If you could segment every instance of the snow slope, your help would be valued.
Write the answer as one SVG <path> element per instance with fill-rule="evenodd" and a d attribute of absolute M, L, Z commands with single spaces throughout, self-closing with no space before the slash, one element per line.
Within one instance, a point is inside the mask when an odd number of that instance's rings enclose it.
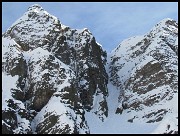
<path fill-rule="evenodd" d="M 127 120 L 129 117 L 129 115 L 125 114 L 120 115 L 116 114 L 115 113 L 116 109 L 118 105 L 118 100 L 119 90 L 109 82 L 108 86 L 109 92 L 109 97 L 107 98 L 108 108 L 108 116 L 109 114 L 108 118 L 105 119 L 104 122 L 100 121 L 97 116 L 96 116 L 90 112 L 86 112 L 85 116 L 90 129 L 90 133 L 93 134 L 144 134 L 151 133 L 156 129 L 159 124 L 160 123 L 149 124 L 142 122 L 133 123 L 127 122 Z"/>
<path fill-rule="evenodd" d="M 3 96 L 3 109 L 2 107 L 3 118 L 2 122 L 3 128 L 3 133 L 18 134 L 24 134 L 31 133 L 39 134 L 44 133 L 49 134 L 82 133 L 89 133 L 89 128 L 86 120 L 84 116 L 85 111 L 90 111 L 93 107 L 93 113 L 102 120 L 107 117 L 107 104 L 106 100 L 107 90 L 107 75 L 104 66 L 104 61 L 106 60 L 105 53 L 102 49 L 101 45 L 97 43 L 91 32 L 87 28 L 81 29 L 72 29 L 69 27 L 62 25 L 58 19 L 47 12 L 39 5 L 35 4 L 28 8 L 28 10 L 2 35 L 3 43 L 2 65 L 3 81 L 3 86 L 2 90 Z M 12 82 L 13 86 L 9 86 Z M 23 122 L 25 125 L 23 128 Z"/>
<path fill-rule="evenodd" d="M 123 133 L 141 134 L 152 133 L 178 133 L 178 95 L 178 24 L 174 21 L 168 18 L 161 21 L 150 30 L 147 34 L 126 39 L 108 55 L 102 48 L 103 46 L 96 42 L 95 38 L 87 28 L 81 29 L 72 29 L 68 26 L 62 25 L 58 19 L 44 10 L 41 6 L 35 4 L 30 7 L 2 36 L 2 99 L 2 127 L 3 133 L 10 134 L 69 134 L 76 133 L 80 134 L 89 133 L 95 134 L 106 133 L 112 134 Z"/>
<path fill-rule="evenodd" d="M 117 87 L 120 92 L 118 100 L 119 102 L 116 112 L 122 116 L 125 114 L 128 116 L 127 121 L 134 123 L 139 122 L 153 123 L 157 122 L 161 124 L 155 130 L 150 133 L 177 133 L 177 128 L 178 124 L 177 122 L 178 112 L 177 108 L 178 96 L 178 56 L 177 52 L 178 48 L 177 40 L 178 36 L 178 24 L 173 20 L 168 18 L 161 21 L 146 34 L 142 36 L 138 36 L 127 39 L 122 42 L 116 49 L 111 52 L 109 65 L 110 73 L 109 75 L 111 83 Z"/>
<path fill-rule="evenodd" d="M 177 72 L 178 68 L 177 63 L 177 47 L 178 49 L 177 36 L 178 31 L 177 27 L 177 23 L 172 20 L 168 18 L 158 23 L 151 31 L 146 34 L 142 36 L 136 36 L 125 40 L 107 56 L 107 61 L 106 70 L 110 78 L 108 84 L 108 90 L 109 94 L 107 99 L 108 107 L 108 117 L 102 122 L 98 120 L 97 116 L 95 116 L 90 112 L 86 112 L 85 116 L 88 124 L 90 128 L 90 133 L 95 134 L 148 134 L 173 133 L 177 133 L 178 129 L 178 105 L 177 82 Z M 147 64 L 151 64 L 152 66 L 148 68 L 145 72 L 148 73 L 148 69 L 152 69 L 153 65 L 160 63 L 162 67 L 160 71 L 156 71 L 157 66 L 149 76 L 155 77 L 160 75 L 156 74 L 159 72 L 168 71 L 170 68 L 169 72 L 165 73 L 167 77 L 160 77 L 160 82 L 164 83 L 159 85 L 148 77 L 145 77 L 148 79 L 143 78 L 146 74 L 137 76 L 137 73 L 143 69 Z M 158 87 L 156 87 L 142 93 L 139 92 L 141 86 L 145 91 L 150 83 Z M 120 106 L 126 103 L 126 109 L 122 109 L 121 114 L 119 114 L 117 109 L 122 107 Z M 131 91 L 135 82 L 139 88 L 135 91 Z M 171 79 L 169 84 L 163 82 L 163 78 Z M 141 84 L 142 79 L 147 82 L 144 87 Z M 163 54 L 163 58 L 159 58 L 159 56 L 154 54 L 158 53 Z M 155 98 L 160 98 L 159 100 L 153 99 L 150 101 L 155 95 Z M 163 111 L 165 108 L 165 114 L 162 112 L 158 113 L 157 111 Z M 127 85 L 128 81 L 132 82 Z M 171 78 L 174 74 L 174 79 Z"/>

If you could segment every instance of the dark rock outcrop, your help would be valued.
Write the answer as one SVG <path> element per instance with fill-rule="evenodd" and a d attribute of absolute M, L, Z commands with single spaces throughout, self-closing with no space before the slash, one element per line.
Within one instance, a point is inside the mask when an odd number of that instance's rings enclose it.
<path fill-rule="evenodd" d="M 6 103 L 2 110 L 3 114 L 3 133 L 50 133 L 54 134 L 77 133 L 89 133 L 88 125 L 85 119 L 85 111 L 93 111 L 102 120 L 108 116 L 107 111 L 108 109 L 106 99 L 108 92 L 107 88 L 108 78 L 104 65 L 106 64 L 106 53 L 98 43 L 88 29 L 72 29 L 69 27 L 62 25 L 58 19 L 46 12 L 43 8 L 36 4 L 28 8 L 27 12 L 10 27 L 3 35 L 3 54 L 2 69 L 4 76 L 4 86 L 8 80 L 13 80 L 12 87 L 3 86 L 3 102 Z M 99 94 L 102 94 L 102 99 L 99 103 L 99 107 L 97 110 L 93 110 L 93 102 Z M 12 104 L 6 105 L 10 100 L 17 105 L 16 108 L 11 108 Z M 24 123 L 27 127 L 21 128 L 21 123 Z M 56 103 L 57 108 L 53 107 L 55 102 Z M 5 95 L 6 91 L 10 96 Z M 18 105 L 22 105 L 19 108 Z"/>
<path fill-rule="evenodd" d="M 155 26 L 150 32 L 143 36 L 133 37 L 123 41 L 111 54 L 111 61 L 109 66 L 110 70 L 110 81 L 120 90 L 119 101 L 119 105 L 117 108 L 116 113 L 124 114 L 129 114 L 130 122 L 142 120 L 148 123 L 158 122 L 162 121 L 166 124 L 167 122 L 163 121 L 169 116 L 168 113 L 173 113 L 172 120 L 168 123 L 173 124 L 175 119 L 177 116 L 177 109 L 176 105 L 178 88 L 178 46 L 177 42 L 178 34 L 178 25 L 175 20 L 168 19 L 164 19 Z M 172 105 L 169 103 L 174 103 Z"/>
<path fill-rule="evenodd" d="M 97 42 L 95 38 L 87 28 L 83 29 L 73 29 L 62 24 L 59 19 L 49 14 L 40 6 L 36 4 L 28 8 L 27 12 L 12 25 L 2 36 L 2 44 L 3 50 L 2 57 L 2 78 L 3 82 L 2 93 L 2 134 L 74 134 L 91 133 L 86 119 L 88 115 L 95 114 L 103 123 L 108 116 L 108 113 L 115 112 L 116 116 L 123 114 L 127 114 L 127 121 L 131 123 L 138 121 L 142 121 L 148 123 L 160 123 L 155 132 L 160 133 L 178 133 L 177 126 L 177 107 L 176 107 L 178 88 L 178 23 L 170 19 L 165 19 L 160 22 L 148 33 L 142 36 L 133 37 L 123 41 L 110 55 L 108 68 L 105 69 L 107 54 Z M 118 106 L 114 104 L 111 112 L 108 111 L 107 97 L 114 88 L 117 88 L 119 92 Z M 108 90 L 107 85 L 108 84 L 112 90 Z M 109 78 L 106 70 L 109 70 Z M 159 131 L 163 128 L 162 132 Z M 90 114 L 84 115 L 90 112 Z"/>

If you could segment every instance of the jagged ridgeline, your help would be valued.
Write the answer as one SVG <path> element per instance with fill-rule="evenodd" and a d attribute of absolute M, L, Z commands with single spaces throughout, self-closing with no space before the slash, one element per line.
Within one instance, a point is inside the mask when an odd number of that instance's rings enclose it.
<path fill-rule="evenodd" d="M 163 122 L 159 126 L 155 132 L 158 133 L 178 133 L 178 113 L 177 109 L 178 95 L 178 23 L 171 19 L 167 18 L 162 20 L 151 29 L 151 31 L 144 35 L 132 37 L 125 40 L 115 49 L 112 52 L 110 56 L 111 61 L 109 67 L 110 79 L 111 83 L 115 86 L 120 89 L 119 98 L 119 105 L 116 110 L 116 114 L 125 114 L 128 116 L 127 121 L 132 123 L 133 122 L 138 122 L 140 121 L 148 123 L 152 123 Z"/>
<path fill-rule="evenodd" d="M 40 133 L 50 133 L 54 134 L 73 133 L 89 133 L 90 131 L 84 115 L 86 110 L 88 112 L 92 111 L 103 121 L 108 115 L 108 109 L 106 99 L 108 92 L 107 88 L 108 76 L 105 69 L 106 59 L 106 51 L 103 51 L 101 45 L 96 42 L 95 38 L 87 28 L 83 29 L 72 29 L 69 27 L 61 24 L 60 20 L 46 12 L 43 8 L 36 4 L 28 8 L 27 12 L 12 25 L 2 36 L 3 56 L 2 62 L 3 82 L 3 86 L 2 91 L 3 95 L 2 120 L 2 132 L 7 134 Z M 95 105 L 97 109 L 93 109 Z"/>
<path fill-rule="evenodd" d="M 173 134 L 178 133 L 178 33 L 178 22 L 168 18 L 164 19 L 158 23 L 148 32 L 144 35 L 140 36 L 136 36 L 123 40 L 111 53 L 107 54 L 106 52 L 87 28 L 81 29 L 73 29 L 68 26 L 63 25 L 60 20 L 47 12 L 40 6 L 36 4 L 29 7 L 27 11 L 2 34 L 2 134 L 60 134 L 107 133 L 139 133 L 165 133 Z"/>

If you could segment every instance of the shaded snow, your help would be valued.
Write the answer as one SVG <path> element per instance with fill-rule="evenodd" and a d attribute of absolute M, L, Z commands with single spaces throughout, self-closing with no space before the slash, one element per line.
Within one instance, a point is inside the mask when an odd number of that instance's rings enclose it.
<path fill-rule="evenodd" d="M 74 121 L 67 116 L 66 114 L 70 109 L 71 111 L 71 109 L 65 106 L 64 103 L 60 103 L 60 97 L 52 97 L 49 101 L 47 105 L 38 113 L 34 119 L 31 124 L 31 129 L 32 127 L 33 132 L 35 132 L 37 125 L 42 122 L 46 119 L 45 115 L 47 112 L 51 114 L 52 115 L 59 116 L 58 122 L 53 126 L 52 127 L 52 128 L 61 127 L 59 128 L 64 128 L 67 123 L 72 129 L 74 126 Z M 51 133 L 50 131 L 49 134 Z M 58 105 L 58 109 L 57 107 Z M 49 117 L 48 115 L 47 117 Z"/>
<path fill-rule="evenodd" d="M 103 123 L 95 114 L 91 112 L 87 112 L 85 113 L 85 117 L 89 126 L 91 135 L 92 134 L 144 134 L 153 132 L 157 127 L 158 125 L 158 123 L 151 124 L 147 123 L 139 122 L 133 123 L 127 122 L 128 116 L 127 114 L 121 114 L 123 115 L 115 114 L 116 109 L 118 105 L 118 101 L 119 91 L 116 89 L 117 88 L 110 83 L 108 84 L 109 92 L 109 97 L 107 98 L 108 108 L 109 108 L 108 113 L 109 116 L 108 116 Z"/>
<path fill-rule="evenodd" d="M 166 127 L 170 124 L 170 128 L 176 130 L 178 124 L 177 119 L 178 115 L 177 104 L 178 98 L 177 94 L 169 94 L 169 97 L 173 96 L 173 98 L 170 102 L 165 100 L 145 109 L 142 111 L 132 111 L 129 114 L 127 109 L 121 114 L 115 114 L 116 110 L 119 105 L 118 99 L 120 92 L 119 88 L 112 85 L 110 80 L 108 84 L 109 96 L 107 97 L 108 111 L 108 117 L 101 121 L 97 115 L 93 113 L 99 110 L 101 114 L 99 103 L 104 100 L 102 93 L 97 93 L 93 100 L 93 109 L 89 112 L 85 111 L 85 119 L 89 127 L 91 134 L 105 133 L 113 134 L 128 133 L 139 134 L 168 132 Z M 35 50 L 22 51 L 20 46 L 14 40 L 9 37 L 3 38 L 3 44 L 2 62 L 8 61 L 3 56 L 6 53 L 11 53 L 13 59 L 21 54 L 26 61 L 36 62 L 41 61 L 34 66 L 34 70 L 31 74 L 34 79 L 34 82 L 41 81 L 42 77 L 45 73 L 50 73 L 49 69 L 42 70 L 40 66 L 41 62 L 47 60 L 49 56 L 54 54 L 37 46 L 37 43 L 41 45 L 43 40 L 48 40 L 46 36 L 52 31 L 58 32 L 62 29 L 69 28 L 62 24 L 60 29 L 55 26 L 59 23 L 57 18 L 51 15 L 40 7 L 40 6 L 36 4 L 31 6 L 25 14 L 15 22 L 12 25 L 8 30 L 10 31 L 18 37 L 26 42 L 36 41 L 36 44 L 32 46 Z M 164 19 L 151 29 L 150 33 L 154 38 L 151 44 L 147 49 L 145 55 L 141 55 L 130 59 L 126 57 L 132 55 L 136 51 L 141 50 L 137 44 L 143 40 L 147 35 L 131 37 L 131 38 L 125 40 L 108 55 L 107 62 L 109 63 L 113 57 L 119 57 L 120 61 L 115 62 L 115 66 L 123 66 L 117 74 L 121 76 L 121 82 L 123 83 L 133 76 L 137 69 L 140 69 L 149 62 L 152 64 L 159 62 L 150 55 L 159 47 L 159 42 L 161 42 L 158 36 L 162 35 L 166 37 L 169 36 L 168 42 L 177 46 L 178 46 L 178 38 L 174 39 L 168 32 L 162 29 L 166 26 L 165 22 L 171 19 Z M 62 93 L 62 89 L 65 87 L 70 86 L 69 80 L 72 79 L 73 74 L 69 73 L 71 69 L 65 64 L 56 58 L 53 61 L 60 65 L 60 68 L 64 68 L 66 76 L 64 80 L 59 77 L 58 70 L 54 69 L 53 71 L 56 78 L 51 77 L 51 83 L 56 83 L 56 80 L 63 80 L 62 84 L 54 84 L 57 90 L 47 103 L 35 117 L 31 124 L 34 133 L 37 125 L 47 119 L 44 115 L 48 112 L 59 117 L 58 122 L 51 128 L 64 128 L 67 123 L 72 129 L 74 126 L 74 121 L 76 118 L 76 122 L 81 122 L 81 120 L 72 109 L 69 108 L 67 104 L 62 103 L 61 97 L 55 97 L 54 95 Z M 72 47 L 77 51 L 91 41 L 93 37 L 90 31 L 86 28 L 82 29 L 72 29 L 68 30 L 64 33 L 65 36 L 72 35 L 71 40 L 67 40 L 67 44 Z M 13 99 L 14 102 L 20 102 L 12 97 L 11 89 L 17 89 L 16 84 L 19 77 L 17 76 L 12 76 L 2 73 L 2 111 L 8 108 L 6 100 Z M 162 107 L 168 109 L 173 113 L 167 113 L 163 120 L 157 123 L 144 123 L 147 121 L 137 119 L 132 123 L 128 122 L 127 120 L 137 114 L 142 117 L 146 111 L 147 112 L 156 111 Z M 137 99 L 140 100 L 146 99 L 150 96 L 156 94 L 162 98 L 165 94 L 164 90 L 169 89 L 172 93 L 172 90 L 168 85 L 159 87 L 147 93 L 140 96 L 131 97 L 131 102 Z M 13 132 L 18 133 L 23 125 L 24 130 L 29 128 L 29 121 L 17 115 L 17 118 L 19 122 L 19 127 Z M 173 26 L 168 26 L 171 31 L 178 33 L 177 28 Z M 171 62 L 176 62 L 177 57 L 170 58 Z M 24 104 L 19 103 L 19 108 L 25 109 Z M 177 70 L 179 68 L 174 64 L 171 69 Z M 82 128 L 79 133 L 85 133 L 86 129 Z M 97 64 L 91 63 L 91 67 L 97 67 Z M 85 79 L 79 84 L 86 84 Z M 35 15 L 35 18 L 29 18 L 30 15 Z M 85 63 L 84 68 L 85 69 L 89 68 Z M 108 65 L 106 67 L 106 71 L 109 72 Z M 20 31 L 24 31 L 26 34 L 21 34 Z M 131 91 L 126 94 L 131 95 Z M 103 45 L 96 43 L 101 47 Z M 49 22 L 45 20 L 49 18 Z M 6 122 L 2 121 L 2 125 Z M 167 53 L 162 51 L 161 53 Z M 138 62 L 142 62 L 139 65 Z M 99 88 L 97 86 L 97 92 Z M 73 34 L 70 32 L 74 31 Z"/>
<path fill-rule="evenodd" d="M 15 100 L 13 99 L 15 98 L 13 98 L 10 90 L 12 89 L 16 89 L 17 88 L 16 85 L 16 81 L 18 80 L 18 76 L 17 75 L 13 77 L 10 75 L 6 75 L 3 71 L 2 76 L 2 92 L 3 90 L 2 97 L 2 110 L 4 110 L 10 108 L 6 105 L 9 104 L 5 101 L 11 99 Z"/>

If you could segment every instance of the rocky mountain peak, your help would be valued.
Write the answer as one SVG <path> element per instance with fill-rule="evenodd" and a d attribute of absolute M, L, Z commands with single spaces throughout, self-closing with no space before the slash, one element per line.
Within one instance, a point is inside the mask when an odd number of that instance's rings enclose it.
<path fill-rule="evenodd" d="M 23 14 L 23 16 L 13 23 L 11 27 L 2 35 L 5 36 L 10 36 L 21 46 L 22 50 L 26 51 L 34 49 L 40 46 L 40 45 L 44 45 L 48 42 L 52 41 L 56 36 L 59 31 L 60 33 L 61 25 L 61 24 L 59 20 L 55 17 L 47 12 L 41 7 L 38 5 L 36 4 L 28 8 L 28 11 Z"/>
<path fill-rule="evenodd" d="M 155 27 L 161 29 L 163 29 L 167 27 L 172 27 L 173 25 L 176 29 L 178 27 L 178 23 L 174 20 L 170 18 L 167 18 L 163 19 L 154 26 Z"/>
<path fill-rule="evenodd" d="M 17 20 L 2 36 L 2 78 L 3 82 L 2 91 L 2 133 L 7 134 L 70 134 L 100 132 L 98 128 L 102 128 L 103 132 L 110 128 L 118 132 L 124 128 L 127 130 L 132 127 L 137 134 L 135 127 L 141 125 L 146 132 L 161 133 L 178 133 L 177 126 L 178 111 L 177 107 L 178 79 L 178 23 L 173 20 L 168 18 L 161 21 L 156 25 L 145 35 L 132 37 L 125 40 L 109 54 L 106 53 L 90 31 L 86 28 L 82 29 L 74 29 L 64 25 L 55 17 L 47 12 L 39 5 L 36 4 L 29 7 L 22 17 Z"/>
<path fill-rule="evenodd" d="M 178 33 L 178 24 L 175 20 L 168 18 L 166 18 L 162 20 L 154 26 L 148 34 L 153 37 L 163 35 L 173 34 L 177 35 Z"/>
<path fill-rule="evenodd" d="M 72 29 L 69 27 L 62 25 L 58 19 L 44 10 L 38 5 L 34 5 L 29 7 L 28 11 L 11 26 L 3 35 L 3 56 L 2 65 L 3 79 L 4 83 L 9 80 L 13 80 L 11 83 L 15 86 L 3 86 L 3 101 L 4 105 L 2 110 L 3 114 L 3 133 L 51 133 L 73 133 L 89 133 L 89 129 L 85 117 L 85 112 L 91 112 L 95 115 L 102 121 L 108 116 L 108 110 L 106 98 L 108 93 L 107 87 L 108 77 L 105 69 L 106 59 L 106 52 L 103 50 L 101 45 L 96 42 L 95 38 L 88 29 Z M 13 122 L 10 121 L 11 115 L 13 116 Z M 22 127 L 24 123 L 26 127 Z M 48 124 L 47 121 L 51 121 Z"/>
<path fill-rule="evenodd" d="M 28 8 L 28 11 L 44 11 L 44 10 L 39 4 L 35 4 L 31 6 Z"/>
<path fill-rule="evenodd" d="M 110 80 L 115 86 L 119 88 L 119 106 L 117 109 L 116 113 L 124 114 L 123 112 L 130 115 L 128 121 L 133 122 L 137 120 L 142 120 L 148 123 L 159 122 L 164 121 L 164 125 L 168 126 L 174 126 L 174 122 L 170 120 L 177 120 L 177 108 L 175 103 L 174 106 L 167 106 L 166 103 L 173 103 L 177 100 L 178 78 L 177 72 L 178 68 L 178 43 L 177 45 L 178 37 L 178 23 L 173 20 L 168 18 L 161 21 L 151 29 L 151 31 L 144 35 L 140 36 L 133 37 L 125 40 L 112 52 L 111 57 L 111 62 L 109 66 L 110 72 Z M 171 131 L 166 129 L 162 130 L 173 133 L 177 133 L 177 122 L 176 125 L 176 129 Z M 168 113 L 173 113 L 171 117 L 169 117 Z M 167 124 L 166 120 L 169 120 L 169 124 Z"/>

